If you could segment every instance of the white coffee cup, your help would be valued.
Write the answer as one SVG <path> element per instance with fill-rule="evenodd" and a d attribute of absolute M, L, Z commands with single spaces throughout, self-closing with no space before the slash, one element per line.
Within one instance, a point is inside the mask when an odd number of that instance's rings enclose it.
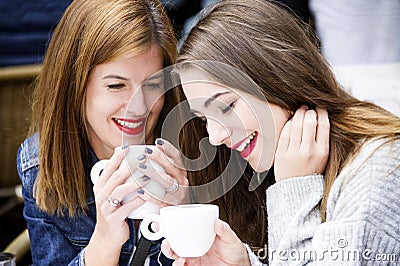
<path fill-rule="evenodd" d="M 187 204 L 185 205 L 180 205 L 164 207 L 160 209 L 160 214 L 152 214 L 144 218 L 140 226 L 142 235 L 149 240 L 157 240 L 163 237 L 167 239 L 173 251 L 180 257 L 199 257 L 205 255 L 212 245 L 216 235 L 214 228 L 214 224 L 219 216 L 219 209 L 217 205 L 207 204 Z M 159 230 L 155 232 L 150 231 L 149 226 L 153 222 L 157 223 Z"/>
<path fill-rule="evenodd" d="M 137 157 L 141 154 L 145 154 L 145 148 L 148 148 L 152 150 L 156 149 L 156 145 L 130 145 L 125 156 L 125 160 L 121 163 L 120 167 L 129 167 L 129 169 L 133 170 L 132 164 L 136 166 L 138 161 Z M 148 201 L 143 204 L 143 205 L 132 212 L 127 218 L 134 219 L 142 219 L 146 216 L 150 214 L 158 214 L 160 210 L 161 206 Z M 156 198 L 161 199 L 165 196 L 166 190 L 159 183 L 155 181 L 150 179 L 148 183 L 143 187 L 144 191 L 150 195 Z M 108 162 L 110 160 L 101 160 L 92 167 L 91 172 L 91 179 L 94 185 L 99 178 L 102 171 Z M 153 167 L 156 171 L 161 173 L 165 173 L 165 170 L 157 163 L 149 158 L 147 158 L 146 163 L 147 167 Z M 137 170 L 124 182 L 138 182 L 143 175 L 142 173 Z M 122 200 L 122 204 L 136 197 L 139 194 L 136 192 L 127 196 Z M 113 197 L 117 197 L 117 195 L 113 195 Z"/>

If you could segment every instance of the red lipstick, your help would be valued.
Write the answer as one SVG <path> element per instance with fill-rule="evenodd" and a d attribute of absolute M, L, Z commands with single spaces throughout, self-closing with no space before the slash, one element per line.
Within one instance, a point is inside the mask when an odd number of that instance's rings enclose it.
<path fill-rule="evenodd" d="M 112 119 L 115 125 L 124 133 L 130 135 L 136 135 L 141 134 L 144 130 L 145 126 L 146 118 L 136 119 L 118 118 L 114 118 Z"/>

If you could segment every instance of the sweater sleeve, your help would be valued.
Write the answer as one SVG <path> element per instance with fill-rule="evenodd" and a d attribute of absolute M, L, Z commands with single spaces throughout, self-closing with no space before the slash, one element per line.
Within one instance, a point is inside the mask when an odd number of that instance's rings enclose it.
<path fill-rule="evenodd" d="M 321 224 L 321 220 L 318 206 L 323 194 L 323 175 L 311 175 L 287 179 L 276 183 L 267 190 L 268 233 L 268 251 L 269 265 L 286 265 L 290 264 L 295 265 L 299 265 L 306 264 L 306 262 L 297 260 L 295 263 L 289 261 L 289 253 L 296 249 L 306 250 L 311 247 L 311 242 L 315 229 Z M 249 257 L 252 266 L 257 266 L 264 265 L 257 258 L 260 254 L 265 255 L 265 250 L 257 255 L 251 251 L 249 247 L 245 244 Z"/>
<path fill-rule="evenodd" d="M 309 250 L 312 246 L 312 241 L 314 233 L 320 224 L 322 223 L 319 209 L 319 205 L 323 192 L 323 175 L 310 175 L 306 176 L 287 179 L 276 183 L 267 190 L 268 233 L 268 253 L 270 265 L 289 265 L 292 256 L 296 256 L 296 251 Z M 300 265 L 304 264 L 309 260 L 300 258 L 294 263 Z"/>

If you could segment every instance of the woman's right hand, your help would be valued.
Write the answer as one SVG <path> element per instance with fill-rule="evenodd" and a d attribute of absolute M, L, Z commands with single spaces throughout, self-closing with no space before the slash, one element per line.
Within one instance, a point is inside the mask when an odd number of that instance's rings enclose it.
<path fill-rule="evenodd" d="M 329 148 L 330 126 L 327 109 L 317 107 L 316 110 L 308 110 L 307 106 L 302 106 L 297 110 L 292 118 L 284 126 L 281 132 L 275 156 L 274 168 L 276 181 L 278 181 L 289 178 L 314 174 L 320 174 L 324 172 L 329 156 Z"/>
<path fill-rule="evenodd" d="M 250 265 L 250 262 L 247 251 L 244 245 L 227 223 L 218 219 L 215 223 L 215 227 L 216 236 L 212 246 L 208 252 L 204 256 L 196 258 L 183 258 L 178 256 L 171 248 L 167 240 L 163 240 L 161 247 L 161 250 L 166 257 L 175 260 L 172 266 L 189 265 L 203 266 L 214 265 L 218 265 L 222 266 L 227 265 L 241 265 L 243 266 Z"/>
<path fill-rule="evenodd" d="M 96 202 L 97 222 L 91 239 L 85 251 L 85 265 L 117 265 L 119 258 L 122 245 L 129 239 L 129 228 L 126 219 L 131 212 L 144 204 L 144 198 L 137 197 L 121 205 L 114 206 L 109 202 L 109 198 L 117 200 L 120 202 L 127 196 L 140 188 L 148 182 L 136 183 L 138 182 L 124 182 L 131 174 L 127 167 L 119 167 L 124 158 L 126 150 L 120 147 L 118 147 L 102 172 L 99 179 L 93 187 Z"/>

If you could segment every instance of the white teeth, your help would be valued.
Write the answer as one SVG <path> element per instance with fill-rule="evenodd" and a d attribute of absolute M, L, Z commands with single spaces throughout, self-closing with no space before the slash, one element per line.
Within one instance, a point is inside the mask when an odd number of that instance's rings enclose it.
<path fill-rule="evenodd" d="M 240 152 L 242 152 L 245 148 L 247 145 L 244 141 L 236 150 Z"/>
<path fill-rule="evenodd" d="M 136 123 L 128 122 L 122 120 L 116 119 L 116 122 L 122 126 L 134 129 L 135 128 L 136 128 L 140 127 L 143 123 L 143 121 L 141 122 Z"/>
<path fill-rule="evenodd" d="M 256 136 L 256 132 L 254 132 L 250 135 L 249 135 L 247 139 L 242 142 L 240 146 L 236 149 L 237 151 L 241 152 L 247 148 L 247 147 L 254 138 Z"/>

